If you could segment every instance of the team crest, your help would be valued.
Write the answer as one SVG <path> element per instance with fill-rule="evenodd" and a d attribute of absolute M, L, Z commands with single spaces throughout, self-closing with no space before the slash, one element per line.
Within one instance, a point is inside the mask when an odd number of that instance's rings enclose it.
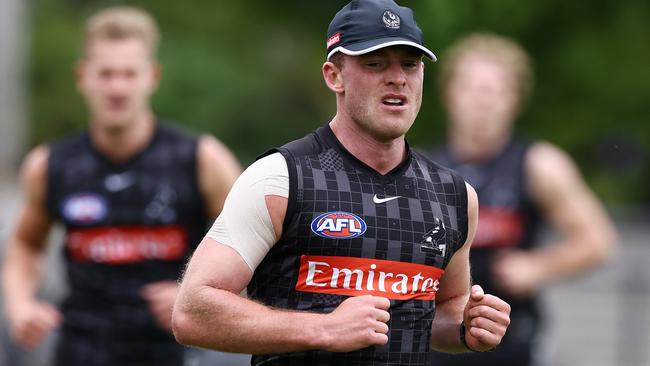
<path fill-rule="evenodd" d="M 401 24 L 401 21 L 398 15 L 394 13 L 389 10 L 387 10 L 383 13 L 382 18 L 383 23 L 387 28 L 394 29 L 399 29 Z"/>
<path fill-rule="evenodd" d="M 106 200 L 97 193 L 80 193 L 70 196 L 63 201 L 62 210 L 63 216 L 69 221 L 79 224 L 86 225 L 95 223 L 103 219 L 106 215 L 108 211 Z"/>
<path fill-rule="evenodd" d="M 358 237 L 364 234 L 367 228 L 366 223 L 358 216 L 351 213 L 338 211 L 340 212 L 329 212 L 321 214 L 314 219 L 311 224 L 311 231 L 322 237 L 337 239 L 350 239 Z"/>
<path fill-rule="evenodd" d="M 421 243 L 421 252 L 429 252 L 444 257 L 446 253 L 446 244 L 444 240 L 446 235 L 446 231 L 444 223 L 439 219 L 435 217 L 435 227 L 423 235 L 423 239 Z"/>

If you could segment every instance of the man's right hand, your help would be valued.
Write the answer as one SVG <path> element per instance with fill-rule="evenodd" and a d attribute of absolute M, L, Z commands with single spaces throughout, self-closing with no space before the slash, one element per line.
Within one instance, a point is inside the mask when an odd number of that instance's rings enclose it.
<path fill-rule="evenodd" d="M 391 302 L 386 298 L 368 295 L 352 297 L 345 300 L 331 313 L 327 314 L 324 327 L 330 341 L 325 349 L 332 352 L 348 352 L 375 345 L 385 345 L 388 341 L 388 322 L 390 318 L 388 311 Z"/>
<path fill-rule="evenodd" d="M 49 333 L 60 325 L 63 317 L 59 311 L 51 304 L 39 301 L 33 300 L 17 305 L 15 305 L 8 309 L 7 316 L 10 329 L 10 333 L 15 342 L 27 349 L 32 349 L 41 343 Z"/>

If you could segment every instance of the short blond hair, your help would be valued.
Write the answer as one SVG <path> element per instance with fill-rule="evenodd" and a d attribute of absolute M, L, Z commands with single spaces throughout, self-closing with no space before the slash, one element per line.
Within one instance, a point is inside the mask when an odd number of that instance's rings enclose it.
<path fill-rule="evenodd" d="M 137 38 L 143 40 L 149 49 L 152 59 L 156 55 L 160 39 L 160 32 L 155 20 L 150 14 L 141 9 L 129 6 L 116 6 L 101 10 L 96 13 L 87 19 L 85 26 L 84 47 L 87 48 L 90 43 L 95 40 L 121 40 L 129 38 Z"/>
<path fill-rule="evenodd" d="M 474 55 L 478 55 L 485 56 L 505 66 L 515 77 L 520 98 L 520 104 L 523 104 L 529 97 L 532 91 L 534 80 L 531 61 L 525 50 L 516 42 L 509 38 L 486 32 L 480 32 L 471 34 L 462 38 L 456 42 L 445 51 L 440 59 L 439 79 L 438 80 L 440 89 L 444 92 L 454 75 L 456 66 L 461 63 L 464 58 Z"/>

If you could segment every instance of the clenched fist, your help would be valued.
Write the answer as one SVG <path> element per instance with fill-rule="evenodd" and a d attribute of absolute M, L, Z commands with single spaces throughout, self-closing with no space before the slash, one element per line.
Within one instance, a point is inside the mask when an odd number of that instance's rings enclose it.
<path fill-rule="evenodd" d="M 390 318 L 388 310 L 391 302 L 386 298 L 369 295 L 347 298 L 332 313 L 325 315 L 324 330 L 328 340 L 326 350 L 334 352 L 348 352 L 374 345 L 385 345 L 388 341 L 388 322 Z"/>
<path fill-rule="evenodd" d="M 31 349 L 39 345 L 45 337 L 61 324 L 62 320 L 62 316 L 58 310 L 52 305 L 48 303 L 35 300 L 30 300 L 15 306 L 8 307 L 7 312 L 10 333 L 13 339 L 21 346 L 27 349 Z"/>
<path fill-rule="evenodd" d="M 509 304 L 497 297 L 489 294 L 485 294 L 480 285 L 474 285 L 471 289 L 470 297 L 466 305 L 463 316 L 465 327 L 465 338 L 466 344 L 472 351 L 482 352 L 490 350 L 500 344 L 503 337 L 510 322 L 510 313 L 511 309 Z"/>

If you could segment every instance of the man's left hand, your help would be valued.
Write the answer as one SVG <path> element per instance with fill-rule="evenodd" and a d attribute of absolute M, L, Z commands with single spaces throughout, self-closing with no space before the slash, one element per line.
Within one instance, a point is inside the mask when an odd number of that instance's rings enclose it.
<path fill-rule="evenodd" d="M 489 294 L 485 294 L 480 285 L 474 285 L 471 289 L 470 297 L 466 305 L 463 316 L 465 324 L 465 340 L 467 345 L 474 351 L 481 352 L 487 351 L 492 349 L 499 345 L 503 337 L 510 322 L 510 314 L 511 308 L 509 304 L 497 297 Z"/>

